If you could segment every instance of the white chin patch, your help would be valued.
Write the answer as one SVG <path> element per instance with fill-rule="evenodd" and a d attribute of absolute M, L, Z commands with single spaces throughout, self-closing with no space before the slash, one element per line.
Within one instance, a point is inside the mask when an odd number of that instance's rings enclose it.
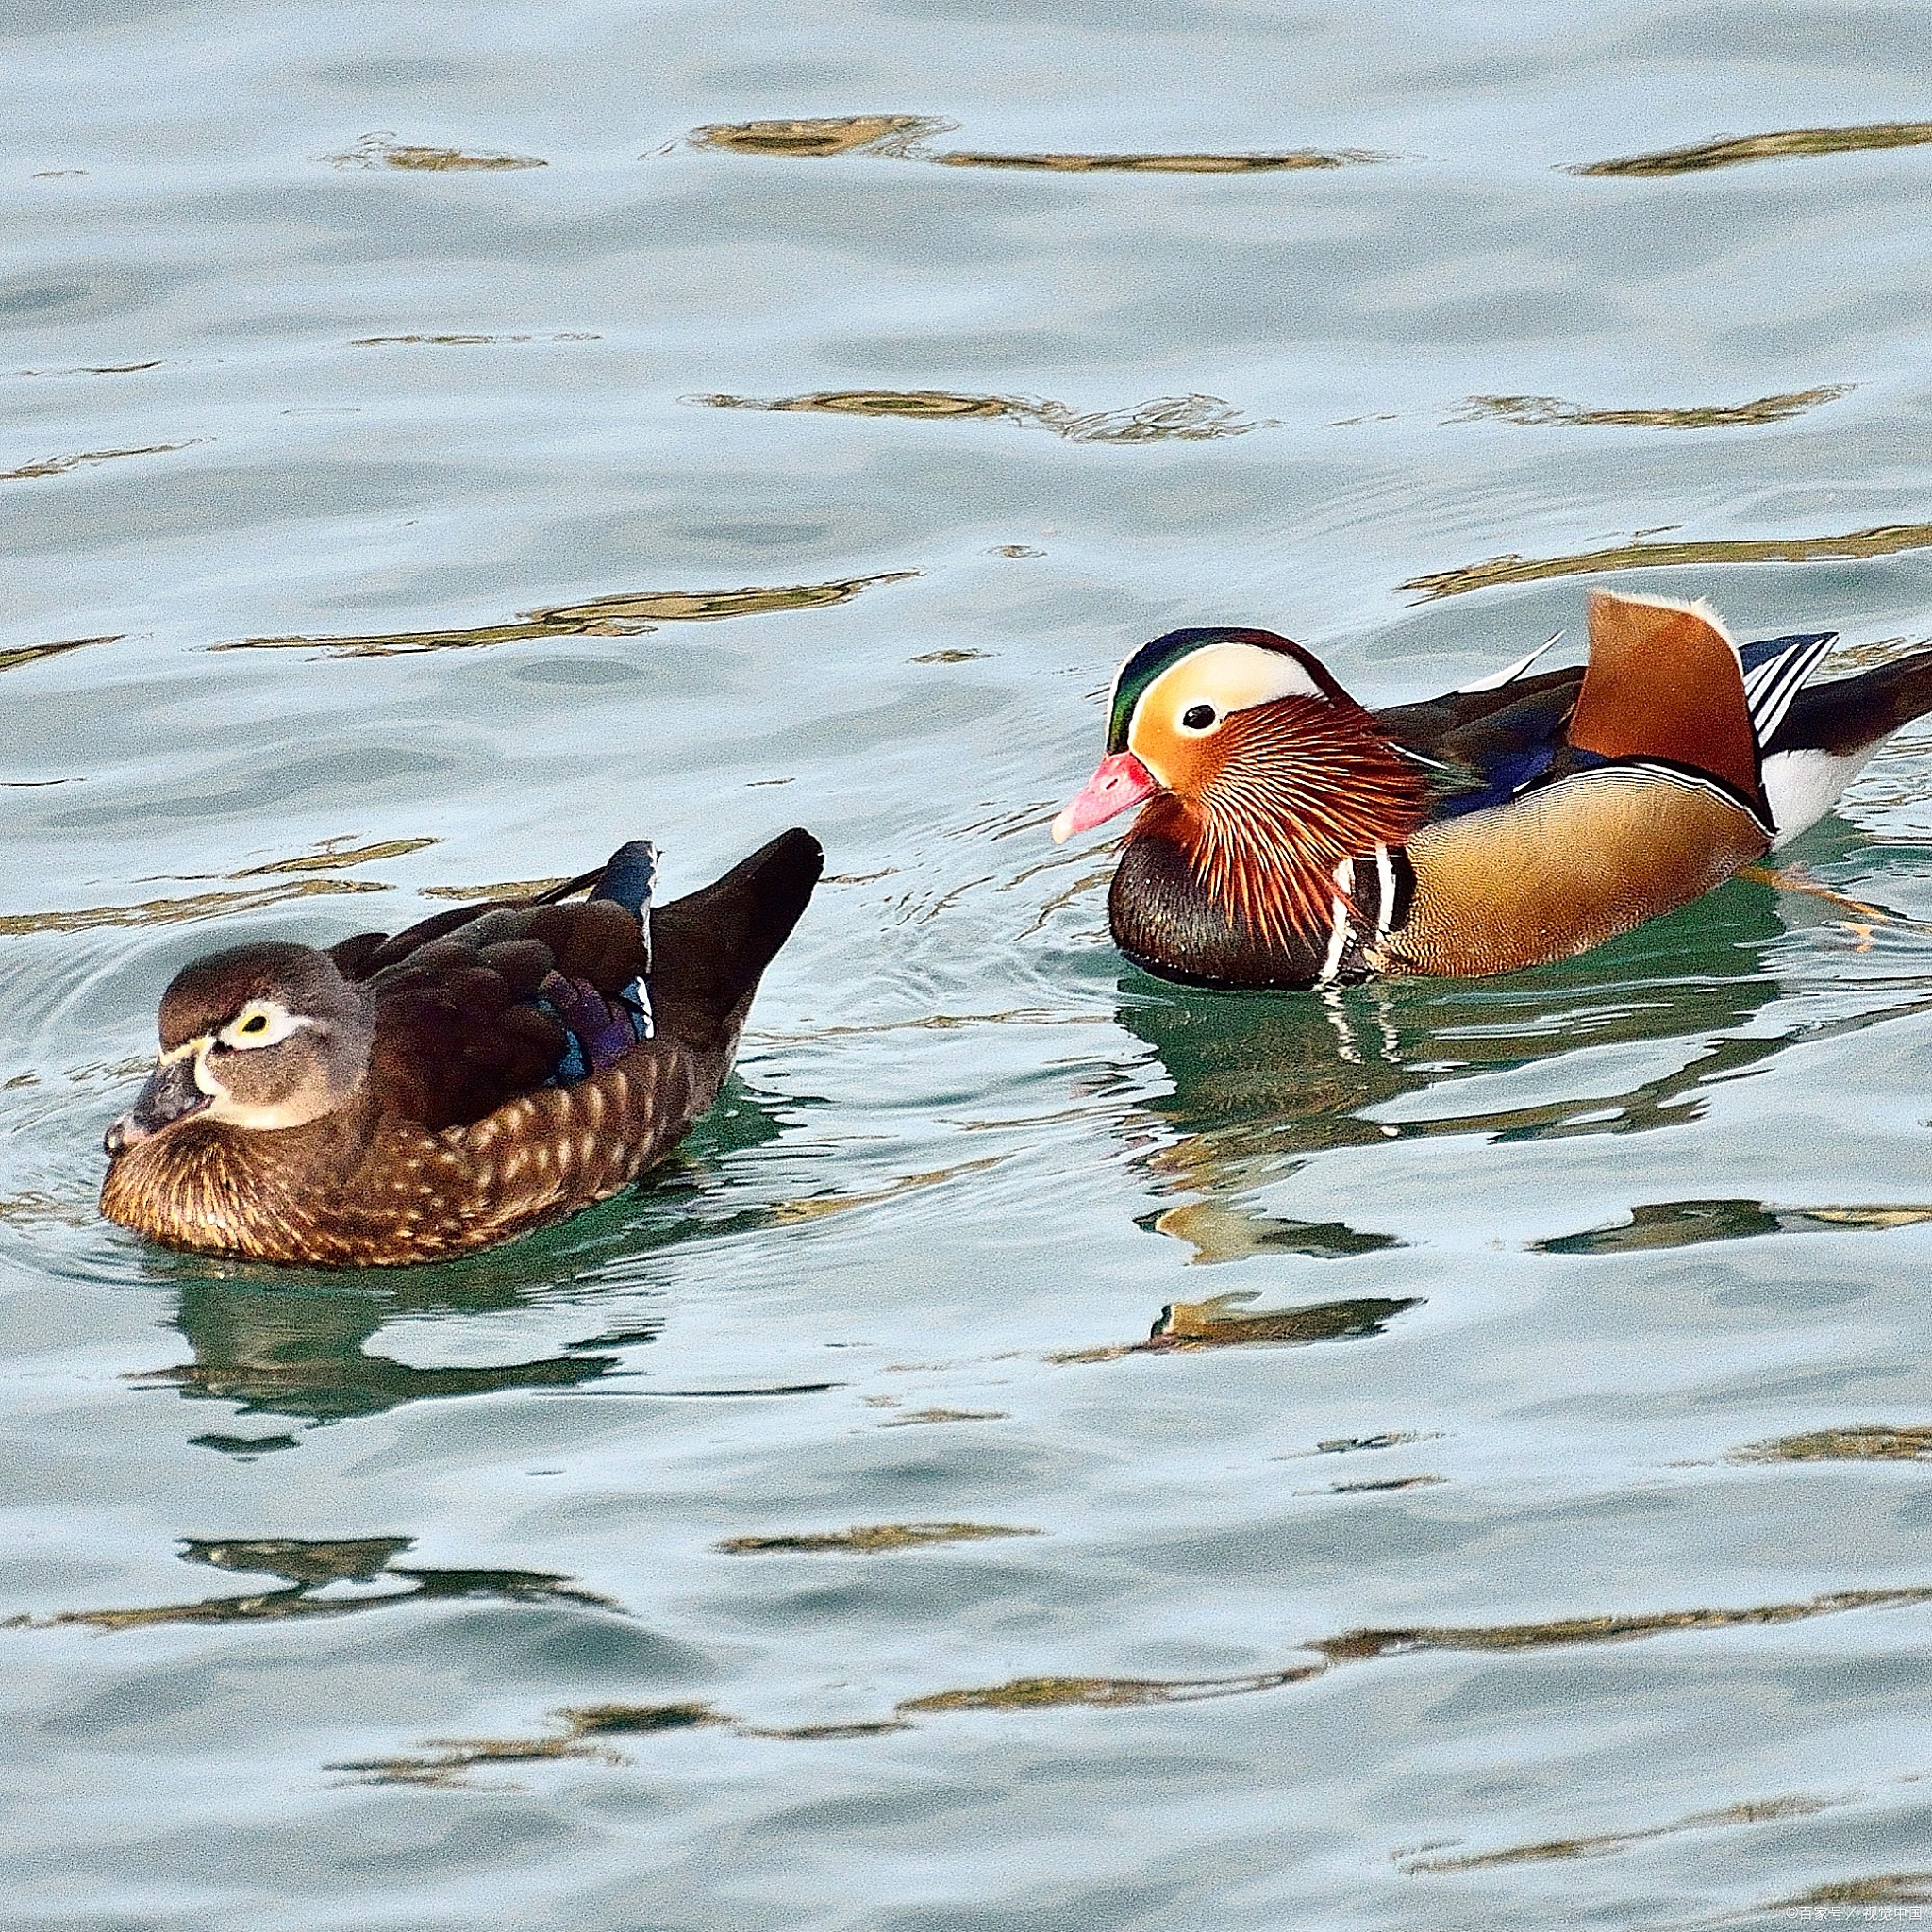
<path fill-rule="evenodd" d="M 328 1110 L 326 1106 L 318 1107 L 298 1097 L 272 1105 L 258 1105 L 241 1102 L 224 1094 L 216 1096 L 208 1110 L 208 1117 L 225 1124 L 250 1131 L 275 1131 L 305 1125 Z"/>

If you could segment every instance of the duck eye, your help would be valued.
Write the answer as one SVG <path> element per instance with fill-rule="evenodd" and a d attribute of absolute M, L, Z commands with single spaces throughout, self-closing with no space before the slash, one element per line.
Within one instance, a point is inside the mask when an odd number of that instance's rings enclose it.
<path fill-rule="evenodd" d="M 237 1030 L 243 1035 L 258 1036 L 267 1031 L 269 1023 L 266 1014 L 258 1012 L 242 1022 Z"/>
<path fill-rule="evenodd" d="M 1206 731 L 1217 722 L 1217 713 L 1211 705 L 1201 703 L 1191 706 L 1182 715 L 1180 722 L 1183 727 L 1191 731 Z"/>

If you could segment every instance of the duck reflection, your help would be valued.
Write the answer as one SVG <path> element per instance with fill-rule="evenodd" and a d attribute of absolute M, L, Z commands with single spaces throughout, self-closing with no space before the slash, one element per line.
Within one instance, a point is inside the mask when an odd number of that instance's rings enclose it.
<path fill-rule="evenodd" d="M 1739 1031 L 1780 991 L 1767 955 L 1788 931 L 1775 892 L 1751 881 L 1734 881 L 1712 895 L 1577 959 L 1501 979 L 1383 981 L 1336 993 L 1241 994 L 1177 987 L 1128 969 L 1118 983 L 1120 1024 L 1153 1047 L 1173 1083 L 1173 1092 L 1144 1104 L 1173 1135 L 1146 1162 L 1168 1190 L 1190 1198 L 1150 1217 L 1150 1224 L 1191 1243 L 1199 1261 L 1233 1260 L 1265 1250 L 1340 1258 L 1393 1243 L 1375 1230 L 1278 1220 L 1243 1206 L 1239 1195 L 1285 1175 L 1304 1157 L 1402 1135 L 1480 1132 L 1506 1139 L 1651 1130 L 1695 1117 L 1684 1101 L 1705 1083 L 1774 1056 L 1783 1037 Z M 1588 1047 L 1653 1041 L 1665 1049 L 1624 1093 L 1604 1095 L 1597 1065 L 1586 1097 L 1562 1074 L 1553 1074 L 1545 1097 L 1498 1107 L 1482 1082 L 1469 1108 L 1457 1106 L 1457 1080 L 1518 1070 Z M 1394 1124 L 1372 1116 L 1427 1090 L 1429 1116 Z"/>
<path fill-rule="evenodd" d="M 240 1415 L 270 1415 L 320 1424 L 375 1415 L 416 1401 L 528 1389 L 581 1387 L 622 1370 L 625 1350 L 654 1341 L 663 1323 L 655 1315 L 568 1343 L 561 1351 L 488 1366 L 416 1366 L 369 1345 L 397 1319 L 454 1324 L 575 1297 L 620 1271 L 626 1307 L 649 1282 L 630 1261 L 691 1240 L 776 1217 L 783 1209 L 733 1209 L 708 1176 L 718 1160 L 777 1138 L 783 1123 L 735 1079 L 675 1160 L 655 1171 L 631 1191 L 551 1230 L 454 1262 L 402 1270 L 325 1272 L 220 1261 L 191 1255 L 158 1254 L 152 1265 L 179 1285 L 175 1324 L 193 1351 L 192 1361 L 145 1372 L 132 1379 L 176 1387 L 186 1399 L 229 1402 Z M 195 1438 L 203 1445 L 242 1456 L 292 1445 L 290 1437 L 212 1433 Z"/>
<path fill-rule="evenodd" d="M 187 1562 L 279 1579 L 282 1587 L 159 1606 L 63 1611 L 41 1618 L 16 1617 L 1 1627 L 41 1629 L 84 1624 L 104 1631 L 123 1631 L 169 1624 L 212 1624 L 339 1616 L 421 1600 L 491 1600 L 518 1603 L 563 1602 L 613 1611 L 620 1607 L 610 1600 L 551 1573 L 512 1570 L 468 1570 L 397 1565 L 394 1560 L 415 1545 L 410 1536 L 382 1536 L 324 1541 L 277 1538 L 236 1540 L 180 1539 L 176 1554 Z"/>
<path fill-rule="evenodd" d="M 317 1424 L 378 1413 L 422 1398 L 494 1392 L 516 1388 L 577 1386 L 617 1368 L 619 1356 L 569 1350 L 560 1355 L 488 1367 L 417 1367 L 369 1352 L 365 1344 L 396 1315 L 458 1316 L 514 1308 L 522 1298 L 513 1291 L 375 1289 L 305 1280 L 298 1285 L 276 1280 L 264 1269 L 249 1276 L 238 1269 L 229 1278 L 204 1278 L 183 1286 L 176 1324 L 195 1352 L 193 1362 L 152 1371 L 140 1379 L 178 1385 L 184 1394 L 238 1404 L 238 1413 L 297 1417 Z M 249 1438 L 202 1438 L 210 1446 L 258 1452 L 259 1445 Z M 624 1338 L 648 1341 L 649 1331 Z"/>

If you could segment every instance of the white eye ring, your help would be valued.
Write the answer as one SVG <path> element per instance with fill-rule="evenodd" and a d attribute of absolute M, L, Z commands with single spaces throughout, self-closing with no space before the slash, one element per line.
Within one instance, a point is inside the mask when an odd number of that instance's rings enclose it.
<path fill-rule="evenodd" d="M 227 1048 L 241 1050 L 266 1047 L 278 1043 L 310 1024 L 306 1019 L 291 1013 L 275 1001 L 259 1000 L 250 1002 L 216 1037 L 219 1043 Z"/>

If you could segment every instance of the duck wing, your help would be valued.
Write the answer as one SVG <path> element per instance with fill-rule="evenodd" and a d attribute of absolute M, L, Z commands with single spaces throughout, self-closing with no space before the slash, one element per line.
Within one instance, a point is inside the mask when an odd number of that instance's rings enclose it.
<path fill-rule="evenodd" d="M 605 868 L 529 903 L 496 902 L 434 917 L 393 936 L 358 934 L 330 950 L 344 975 L 366 984 L 375 1003 L 375 1031 L 370 1072 L 371 1090 L 383 1114 L 438 1130 L 478 1121 L 513 1099 L 545 1087 L 574 1084 L 609 1065 L 649 1034 L 649 939 L 642 915 L 655 869 L 655 851 L 642 841 L 616 853 Z M 589 888 L 593 895 L 582 903 L 562 904 L 560 895 Z"/>
<path fill-rule="evenodd" d="M 1573 666 L 1378 711 L 1374 716 L 1393 744 L 1432 770 L 1432 820 L 1451 818 L 1504 803 L 1544 775 L 1566 741 L 1566 728 L 1583 681 L 1583 667 Z"/>
<path fill-rule="evenodd" d="M 1566 958 L 1703 894 L 1766 851 L 1774 834 L 1740 655 L 1716 617 L 1703 607 L 1598 591 L 1590 597 L 1591 657 L 1543 776 L 1479 819 L 1467 814 L 1425 824 L 1407 844 L 1415 887 L 1407 920 L 1370 957 L 1378 968 L 1465 975 L 1493 973 Z"/>
<path fill-rule="evenodd" d="M 345 975 L 367 983 L 376 1006 L 370 1083 L 383 1112 L 437 1129 L 475 1124 L 523 1095 L 587 1083 L 651 1041 L 658 1055 L 686 1058 L 691 1091 L 708 1095 L 724 1077 L 759 977 L 797 924 L 823 872 L 824 853 L 809 832 L 784 832 L 710 885 L 671 904 L 653 907 L 656 850 L 641 840 L 620 848 L 605 866 L 529 902 L 493 902 L 435 916 L 392 937 L 363 933 L 330 950 Z M 564 904 L 569 895 L 587 891 L 589 899 Z"/>
<path fill-rule="evenodd" d="M 1582 769 L 1593 760 L 1573 748 L 1570 726 L 1584 683 L 1585 666 L 1573 666 L 1525 677 L 1541 649 L 1504 673 L 1430 700 L 1379 711 L 1375 718 L 1398 747 L 1436 768 L 1432 822 L 1500 806 L 1560 769 Z M 1739 654 L 1751 729 L 1760 754 L 1767 754 L 1838 633 L 1791 634 L 1744 644 Z M 1719 708 L 1728 708 L 1728 692 Z"/>

